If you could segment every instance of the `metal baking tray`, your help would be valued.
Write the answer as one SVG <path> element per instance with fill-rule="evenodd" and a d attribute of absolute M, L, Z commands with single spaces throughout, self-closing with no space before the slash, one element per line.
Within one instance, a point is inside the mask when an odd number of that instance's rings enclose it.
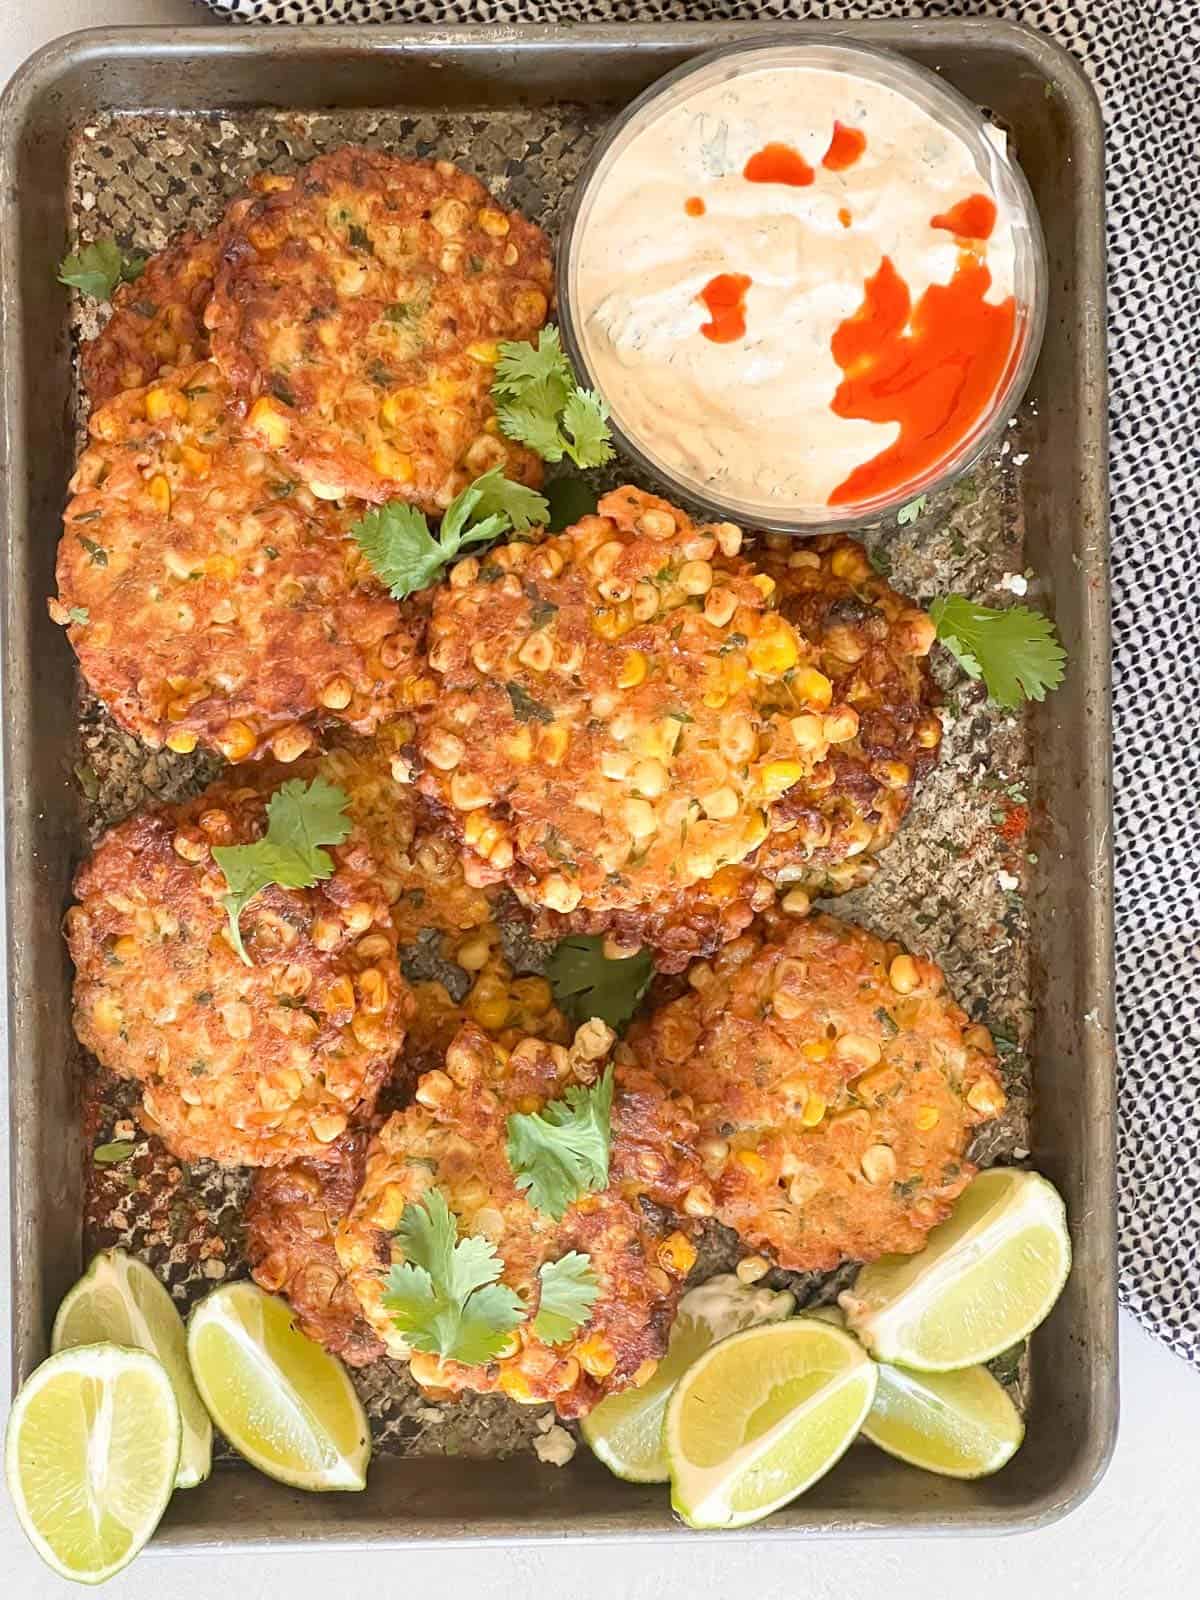
<path fill-rule="evenodd" d="M 926 596 L 953 577 L 979 591 L 1015 567 L 1054 613 L 1070 659 L 1065 686 L 999 731 L 973 701 L 955 718 L 942 778 L 928 786 L 875 884 L 841 909 L 929 948 L 979 1014 L 1001 999 L 1021 1012 L 1008 1045 L 1032 1070 L 1033 1094 L 999 1156 L 1028 1156 L 1066 1195 L 1077 1264 L 1052 1318 L 1036 1333 L 1022 1377 L 1029 1436 L 1012 1466 L 995 1478 L 969 1484 L 925 1475 L 862 1446 L 788 1510 L 747 1532 L 755 1540 L 851 1533 L 1003 1532 L 1045 1524 L 1076 1506 L 1103 1473 L 1113 1445 L 1117 1418 L 1109 694 L 1102 134 L 1098 105 L 1077 63 L 1038 33 L 984 21 L 806 26 L 902 51 L 987 108 L 1012 139 L 1042 213 L 1051 267 L 1046 347 L 1014 434 L 982 470 L 978 507 L 950 490 L 918 528 L 868 530 L 867 542 L 893 559 L 896 582 Z M 14 1385 L 44 1356 L 55 1306 L 80 1269 L 85 1152 L 80 1127 L 81 1060 L 69 1023 L 70 970 L 58 926 L 87 833 L 75 776 L 81 753 L 73 657 L 46 614 L 63 496 L 77 436 L 72 314 L 54 276 L 75 227 L 161 238 L 190 216 L 206 222 L 254 164 L 292 165 L 319 144 L 362 137 L 457 157 L 535 213 L 557 202 L 608 117 L 662 74 L 725 40 L 788 32 L 777 24 L 247 30 L 112 29 L 76 34 L 45 48 L 14 77 L 0 108 L 3 431 L 0 442 L 6 550 L 3 572 L 3 745 L 9 1085 L 11 1097 Z M 662 1490 L 618 1483 L 582 1449 L 565 1470 L 520 1455 L 505 1462 L 379 1453 L 361 1496 L 304 1496 L 230 1463 L 173 1502 L 156 1540 L 170 1548 L 682 1537 Z M 1033 819 L 1017 863 L 985 826 L 1003 777 Z M 1020 897 L 995 890 L 998 861 L 1020 871 Z"/>

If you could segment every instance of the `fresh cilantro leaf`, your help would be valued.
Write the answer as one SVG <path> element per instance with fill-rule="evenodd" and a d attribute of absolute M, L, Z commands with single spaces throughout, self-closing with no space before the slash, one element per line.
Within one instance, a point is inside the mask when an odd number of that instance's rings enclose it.
<path fill-rule="evenodd" d="M 599 1294 L 599 1283 L 587 1254 L 573 1251 L 555 1261 L 543 1264 L 539 1271 L 540 1289 L 539 1306 L 533 1325 L 533 1332 L 544 1344 L 557 1345 L 566 1342 L 588 1319 L 593 1305 Z"/>
<path fill-rule="evenodd" d="M 583 479 L 570 474 L 555 479 L 547 484 L 545 493 L 549 508 L 547 524 L 548 531 L 553 533 L 562 531 L 597 511 L 598 498 L 592 487 Z"/>
<path fill-rule="evenodd" d="M 558 1004 L 574 1022 L 581 1023 L 595 1017 L 618 1031 L 629 1021 L 649 986 L 653 973 L 651 953 L 643 949 L 631 957 L 612 959 L 603 954 L 603 940 L 600 936 L 572 935 L 559 942 L 547 963 L 546 974 Z"/>
<path fill-rule="evenodd" d="M 1021 605 L 1001 610 L 979 605 L 957 594 L 936 598 L 929 610 L 940 640 L 950 650 L 968 676 L 985 681 L 990 699 L 1000 706 L 1011 710 L 1027 699 L 1042 701 L 1047 691 L 1058 687 L 1062 681 L 1066 656 L 1050 619 Z"/>
<path fill-rule="evenodd" d="M 548 395 L 560 390 L 559 404 L 563 404 L 574 383 L 574 377 L 561 343 L 558 328 L 550 324 L 540 330 L 536 347 L 527 341 L 511 341 L 500 344 L 492 392 L 498 397 L 518 399 L 537 386 L 544 386 Z"/>
<path fill-rule="evenodd" d="M 249 845 L 213 847 L 212 855 L 225 876 L 229 891 L 221 902 L 228 915 L 230 941 L 244 964 L 252 965 L 240 934 L 240 916 L 246 905 L 264 888 L 273 884 L 286 888 L 307 888 L 332 876 L 334 861 L 321 846 L 342 843 L 349 831 L 349 823 L 343 814 L 348 798 L 343 791 L 319 777 L 307 784 L 296 778 L 285 783 L 274 793 L 267 807 L 267 831 L 261 839 Z"/>
<path fill-rule="evenodd" d="M 98 300 L 109 300 L 119 283 L 136 281 L 144 270 L 147 258 L 138 252 L 124 253 L 114 239 L 108 238 L 85 246 L 77 252 L 68 254 L 60 264 L 58 281 Z"/>
<path fill-rule="evenodd" d="M 571 1085 L 562 1099 L 548 1102 L 539 1113 L 510 1115 L 507 1121 L 507 1155 L 519 1189 L 526 1191 L 532 1206 L 558 1220 L 584 1192 L 604 1189 L 608 1182 L 613 1076 L 611 1065 L 594 1086 Z"/>
<path fill-rule="evenodd" d="M 136 1152 L 136 1144 L 126 1141 L 115 1141 L 98 1146 L 93 1153 L 93 1163 L 100 1166 L 120 1163 Z"/>
<path fill-rule="evenodd" d="M 897 525 L 906 526 L 916 521 L 924 512 L 928 503 L 928 496 L 921 495 L 912 501 L 899 508 L 896 515 Z"/>
<path fill-rule="evenodd" d="M 492 388 L 501 430 L 552 463 L 568 457 L 580 468 L 601 465 L 614 455 L 607 424 L 608 408 L 595 393 L 580 388 L 562 348 L 557 328 L 550 326 L 541 329 L 536 347 L 529 342 L 508 342 L 501 344 Z"/>
<path fill-rule="evenodd" d="M 509 697 L 515 719 L 523 723 L 537 722 L 546 725 L 554 722 L 553 712 L 547 707 L 530 696 L 522 686 L 514 681 L 508 681 L 505 686 Z"/>
<path fill-rule="evenodd" d="M 578 467 L 585 468 L 599 467 L 613 458 L 614 452 L 607 424 L 610 409 L 595 391 L 576 388 L 568 398 L 563 411 L 562 427 L 571 440 L 566 446 L 566 452 Z"/>
<path fill-rule="evenodd" d="M 486 493 L 495 499 L 506 492 L 496 488 L 491 471 L 464 489 L 448 506 L 435 539 L 423 513 L 403 502 L 394 500 L 369 512 L 349 530 L 373 569 L 395 599 L 401 599 L 432 584 L 467 545 L 492 541 L 511 526 L 510 513 L 497 510 L 485 515 L 482 505 Z M 517 492 L 514 503 L 518 511 L 530 509 L 523 496 L 533 493 L 517 485 L 509 486 Z"/>
<path fill-rule="evenodd" d="M 565 443 L 559 427 L 557 411 L 551 410 L 549 414 L 540 408 L 542 402 L 529 401 L 520 404 L 497 402 L 497 417 L 501 428 L 508 437 L 523 444 L 547 461 L 556 462 L 563 458 Z"/>
<path fill-rule="evenodd" d="M 526 1307 L 516 1292 L 498 1282 L 504 1264 L 489 1240 L 479 1236 L 458 1237 L 457 1222 L 440 1190 L 432 1187 L 419 1202 L 405 1205 L 396 1236 L 406 1260 L 392 1267 L 382 1305 L 389 1312 L 396 1327 L 413 1349 L 472 1365 L 491 1361 L 502 1347 L 509 1332 L 526 1319 Z"/>
<path fill-rule="evenodd" d="M 472 487 L 479 491 L 479 499 L 476 504 L 474 515 L 480 519 L 497 514 L 506 517 L 514 530 L 523 531 L 534 526 L 545 526 L 549 510 L 546 498 L 537 491 L 512 481 L 505 477 L 500 467 L 496 466 L 475 480 Z"/>

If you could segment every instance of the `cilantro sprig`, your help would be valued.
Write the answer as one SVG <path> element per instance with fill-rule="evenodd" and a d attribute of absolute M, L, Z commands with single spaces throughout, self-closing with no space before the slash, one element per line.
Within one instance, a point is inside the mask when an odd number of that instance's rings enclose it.
<path fill-rule="evenodd" d="M 615 1030 L 621 1030 L 633 1016 L 653 977 L 653 964 L 650 952 L 644 949 L 629 957 L 613 959 L 603 955 L 604 939 L 598 936 L 572 935 L 560 940 L 547 963 L 546 976 L 560 1007 L 576 1025 L 597 1017 Z"/>
<path fill-rule="evenodd" d="M 612 458 L 614 452 L 607 423 L 609 408 L 596 392 L 579 387 L 563 349 L 557 328 L 549 325 L 540 331 L 536 346 L 526 341 L 501 343 L 492 390 L 500 427 L 507 436 L 526 445 L 550 463 L 568 458 L 581 468 L 601 466 Z"/>
<path fill-rule="evenodd" d="M 935 599 L 929 609 L 940 639 L 970 678 L 984 681 L 990 699 L 1003 708 L 1014 709 L 1025 699 L 1040 701 L 1062 683 L 1066 656 L 1050 619 L 1023 606 L 1000 609 L 979 605 L 955 594 Z"/>
<path fill-rule="evenodd" d="M 470 1364 L 482 1364 L 496 1358 L 509 1333 L 526 1318 L 527 1308 L 516 1291 L 498 1282 L 504 1263 L 489 1240 L 479 1236 L 458 1237 L 457 1222 L 440 1190 L 432 1188 L 416 1203 L 406 1204 L 395 1235 L 406 1260 L 391 1269 L 382 1304 L 391 1316 L 395 1326 L 413 1349 Z"/>
<path fill-rule="evenodd" d="M 437 581 L 443 570 L 470 546 L 489 543 L 512 528 L 520 531 L 547 521 L 548 507 L 545 498 L 534 490 L 508 480 L 497 466 L 473 481 L 448 506 L 435 537 L 424 514 L 406 502 L 392 501 L 364 515 L 349 531 L 377 575 L 395 599 L 403 599 Z"/>
<path fill-rule="evenodd" d="M 343 813 L 349 797 L 340 789 L 318 776 L 307 784 L 297 778 L 286 782 L 273 794 L 267 808 L 267 832 L 253 844 L 213 847 L 212 855 L 225 876 L 229 891 L 220 901 L 228 916 L 230 942 L 245 965 L 253 965 L 242 941 L 239 918 L 248 903 L 266 887 L 307 888 L 332 876 L 334 861 L 321 846 L 341 844 L 347 836 L 350 824 Z"/>
<path fill-rule="evenodd" d="M 595 1084 L 569 1086 L 562 1099 L 548 1102 L 539 1113 L 516 1113 L 507 1118 L 507 1156 L 518 1185 L 536 1209 L 558 1220 L 583 1193 L 603 1189 L 608 1183 L 613 1085 L 611 1065 Z"/>
<path fill-rule="evenodd" d="M 573 1251 L 555 1261 L 543 1264 L 539 1272 L 540 1290 L 538 1310 L 533 1326 L 534 1333 L 544 1344 L 555 1345 L 564 1343 L 588 1320 L 593 1305 L 599 1294 L 599 1283 L 587 1254 Z"/>
<path fill-rule="evenodd" d="M 106 238 L 87 245 L 65 257 L 59 268 L 58 281 L 69 287 L 73 287 L 92 298 L 103 301 L 109 300 L 119 283 L 136 281 L 144 270 L 148 257 L 138 252 L 124 252 L 114 239 Z"/>

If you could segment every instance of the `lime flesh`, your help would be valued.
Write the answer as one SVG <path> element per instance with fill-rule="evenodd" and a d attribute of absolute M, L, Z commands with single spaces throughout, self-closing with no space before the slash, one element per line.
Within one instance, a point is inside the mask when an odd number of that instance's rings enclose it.
<path fill-rule="evenodd" d="M 689 1291 L 680 1302 L 666 1353 L 646 1385 L 607 1397 L 583 1420 L 581 1433 L 595 1454 L 619 1477 L 636 1482 L 667 1482 L 669 1469 L 663 1434 L 663 1421 L 670 1397 L 682 1375 L 693 1362 L 719 1340 L 753 1325 L 780 1320 L 791 1315 L 795 1302 L 790 1292 L 745 1286 L 732 1274 L 722 1274 Z"/>
<path fill-rule="evenodd" d="M 182 1432 L 179 1408 L 169 1376 L 161 1364 L 146 1352 L 105 1343 L 73 1348 L 51 1356 L 31 1375 L 15 1399 L 6 1432 L 5 1459 L 7 1482 L 21 1526 L 42 1559 L 63 1578 L 86 1584 L 100 1584 L 127 1565 L 150 1539 L 171 1497 L 179 1461 Z"/>
<path fill-rule="evenodd" d="M 863 1267 L 852 1289 L 838 1297 L 849 1325 L 876 1359 L 924 1371 L 951 1371 L 988 1361 L 1028 1335 L 1049 1313 L 1062 1290 L 1070 1269 L 1071 1251 L 1063 1201 L 1048 1180 L 1030 1172 L 993 1168 L 977 1176 L 961 1197 L 951 1218 L 931 1231 L 925 1250 L 914 1256 L 886 1256 Z"/>
<path fill-rule="evenodd" d="M 169 1293 L 148 1266 L 118 1249 L 97 1255 L 80 1281 L 72 1289 L 61 1304 L 52 1333 L 52 1351 L 102 1342 L 143 1349 L 161 1361 L 174 1387 L 183 1425 L 183 1441 L 176 1486 L 187 1489 L 206 1479 L 211 1469 L 212 1424 L 193 1381 L 187 1359 L 185 1327 Z"/>
<path fill-rule="evenodd" d="M 802 1318 L 752 1328 L 716 1344 L 684 1374 L 668 1404 L 665 1433 L 672 1483 L 672 1506 L 691 1527 L 732 1528 L 755 1522 L 802 1493 L 831 1468 L 858 1434 L 875 1394 L 877 1369 L 854 1339 L 826 1322 Z"/>
<path fill-rule="evenodd" d="M 881 1363 L 874 1403 L 863 1428 L 864 1435 L 884 1451 L 926 1471 L 959 1478 L 977 1478 L 996 1472 L 1007 1463 L 1024 1439 L 1024 1423 L 1007 1393 L 986 1368 L 977 1366 L 947 1373 L 920 1373 Z"/>
<path fill-rule="evenodd" d="M 294 1487 L 310 1490 L 362 1490 L 370 1454 L 370 1436 L 365 1414 L 345 1368 L 319 1345 L 296 1330 L 287 1304 L 246 1281 L 219 1288 L 196 1307 L 188 1323 L 188 1354 L 197 1387 L 217 1426 L 243 1457 L 262 1472 Z"/>

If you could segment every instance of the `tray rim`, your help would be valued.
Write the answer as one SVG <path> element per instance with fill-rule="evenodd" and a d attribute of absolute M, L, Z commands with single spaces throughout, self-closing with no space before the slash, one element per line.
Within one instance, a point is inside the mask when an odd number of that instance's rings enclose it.
<path fill-rule="evenodd" d="M 1083 129 L 1084 162 L 1076 170 L 1082 205 L 1074 239 L 1077 281 L 1105 285 L 1103 123 L 1095 90 L 1075 56 L 1026 24 L 978 18 L 844 22 L 606 23 L 564 28 L 556 24 L 350 25 L 305 29 L 150 26 L 96 27 L 67 34 L 38 49 L 13 75 L 0 98 L 0 193 L 9 201 L 0 217 L 0 254 L 11 263 L 20 249 L 16 145 L 26 115 L 68 70 L 105 58 L 151 55 L 167 65 L 185 58 L 247 61 L 262 53 L 319 59 L 333 55 L 386 56 L 412 46 L 485 52 L 578 44 L 624 50 L 644 45 L 704 50 L 734 39 L 784 34 L 864 38 L 903 53 L 907 45 L 1005 48 L 1054 84 Z M 1094 1126 L 1087 1149 L 1086 1192 L 1103 1267 L 1105 1315 L 1092 1330 L 1102 1340 L 1104 1372 L 1092 1375 L 1093 1414 L 1080 1455 L 1054 1489 L 1022 1505 L 912 1517 L 888 1511 L 849 1516 L 828 1513 L 798 1524 L 766 1523 L 736 1536 L 785 1540 L 825 1535 L 994 1534 L 1040 1528 L 1070 1513 L 1092 1492 L 1111 1460 L 1117 1425 L 1115 1072 L 1112 930 L 1111 761 L 1107 378 L 1103 293 L 1075 296 L 1081 334 L 1076 372 L 1090 402 L 1080 423 L 1079 521 L 1090 531 L 1082 568 L 1080 673 L 1093 694 L 1080 736 L 1085 756 L 1081 799 L 1096 824 L 1088 832 L 1086 858 L 1091 892 L 1083 917 L 1085 938 L 1076 973 L 1094 1007 L 1096 1026 L 1084 1047 L 1090 1062 L 1085 1090 L 1093 1096 Z M 12 1072 L 31 1027 L 9 981 L 24 963 L 14 944 L 13 869 L 26 843 L 21 798 L 11 785 L 29 772 L 7 708 L 14 663 L 14 596 L 10 560 L 0 570 L 0 716 L 4 716 L 0 766 L 6 802 L 0 822 L 0 880 L 5 892 L 4 986 L 0 1008 L 11 1113 L 11 1163 L 13 1390 L 34 1360 L 18 1329 L 22 1268 L 29 1249 L 38 1172 L 33 1143 L 16 1139 L 18 1112 L 32 1110 L 20 1072 Z M 290 1519 L 286 1536 L 234 1537 L 247 1550 L 396 1548 L 416 1543 L 452 1546 L 635 1539 L 657 1541 L 709 1537 L 675 1527 L 519 1525 L 476 1533 L 388 1520 L 328 1538 L 321 1523 L 305 1529 L 302 1517 Z M 0 511 L 10 558 L 26 521 L 26 481 L 12 470 L 25 413 L 18 380 L 24 316 L 8 276 L 0 303 Z M 165 1525 L 153 1542 L 155 1550 L 185 1553 L 230 1543 L 211 1522 L 201 1531 Z M 139 106 L 160 115 L 189 114 L 191 107 Z"/>

